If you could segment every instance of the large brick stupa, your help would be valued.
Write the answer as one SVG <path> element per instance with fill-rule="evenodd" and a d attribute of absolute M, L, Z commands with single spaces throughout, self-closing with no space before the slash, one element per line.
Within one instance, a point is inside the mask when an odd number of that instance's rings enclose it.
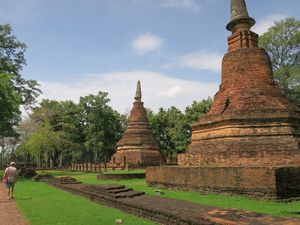
<path fill-rule="evenodd" d="M 142 167 L 160 165 L 160 155 L 159 148 L 151 130 L 147 116 L 147 114 L 142 101 L 141 102 L 142 95 L 140 81 L 138 81 L 137 84 L 135 99 L 130 115 L 127 127 L 125 132 L 120 140 L 117 144 L 117 152 L 113 156 L 112 160 L 115 166 L 126 166 L 127 163 L 131 167 Z"/>
<path fill-rule="evenodd" d="M 222 81 L 220 89 L 214 98 L 213 105 L 206 117 L 191 125 L 193 131 L 192 142 L 187 153 L 179 157 L 179 165 L 186 166 L 198 165 L 205 166 L 245 166 L 268 165 L 274 166 L 293 165 L 300 165 L 300 110 L 290 103 L 275 83 L 270 59 L 265 50 L 258 47 L 258 35 L 249 30 L 255 22 L 248 14 L 244 0 L 232 0 L 232 20 L 226 27 L 233 34 L 228 38 L 229 52 L 224 56 L 222 66 Z"/>
<path fill-rule="evenodd" d="M 192 141 L 186 153 L 179 155 L 178 160 L 179 168 L 152 168 L 147 173 L 147 180 L 151 185 L 159 184 L 167 186 L 180 186 L 203 190 L 222 192 L 244 193 L 252 195 L 266 195 L 276 198 L 286 198 L 300 196 L 300 134 L 300 110 L 290 103 L 275 83 L 270 58 L 266 51 L 258 46 L 258 35 L 250 30 L 255 23 L 254 19 L 249 16 L 244 0 L 231 0 L 231 21 L 226 28 L 233 33 L 228 38 L 228 53 L 224 56 L 222 64 L 222 81 L 219 90 L 215 96 L 212 107 L 206 116 L 192 125 Z"/>

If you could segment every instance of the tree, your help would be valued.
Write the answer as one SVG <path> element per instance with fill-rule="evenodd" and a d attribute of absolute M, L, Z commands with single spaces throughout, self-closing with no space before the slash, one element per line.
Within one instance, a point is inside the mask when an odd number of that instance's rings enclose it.
<path fill-rule="evenodd" d="M 15 137 L 0 137 L 0 151 L 1 149 L 0 156 L 0 168 L 2 168 L 6 163 L 10 162 L 10 157 L 11 153 L 13 153 L 15 149 L 16 143 L 17 138 Z"/>
<path fill-rule="evenodd" d="M 17 130 L 20 135 L 18 139 L 19 144 L 18 142 L 17 150 L 16 154 L 22 158 L 25 166 L 30 162 L 31 158 L 30 152 L 26 146 L 26 144 L 30 137 L 32 133 L 36 131 L 38 127 L 34 120 L 32 120 L 29 116 L 28 118 L 24 118 L 19 125 L 18 124 Z"/>
<path fill-rule="evenodd" d="M 158 143 L 163 160 L 165 161 L 169 160 L 172 161 L 176 158 L 178 153 L 185 152 L 191 140 L 191 131 L 190 124 L 198 120 L 207 113 L 212 104 L 211 97 L 206 100 L 199 101 L 193 101 L 193 104 L 185 108 L 185 115 L 180 110 L 173 106 L 168 109 L 160 108 L 158 113 L 155 113 L 147 108 L 147 113 L 149 121 L 151 127 L 155 137 Z"/>
<path fill-rule="evenodd" d="M 155 137 L 158 143 L 163 161 L 167 161 L 167 159 L 171 160 L 171 161 L 175 159 L 178 153 L 185 151 L 187 147 L 187 143 L 189 134 L 187 133 L 188 129 L 188 125 L 185 119 L 184 114 L 182 114 L 180 110 L 173 106 L 171 108 L 166 110 L 162 108 L 160 108 L 158 113 L 156 114 L 149 110 L 148 111 L 148 116 L 149 122 Z"/>
<path fill-rule="evenodd" d="M 28 107 L 34 103 L 36 98 L 42 92 L 38 88 L 38 83 L 34 80 L 27 80 L 22 77 L 21 74 L 24 65 L 26 65 L 26 61 L 24 55 L 26 49 L 26 45 L 18 40 L 12 33 L 12 29 L 9 24 L 0 25 L 0 74 L 5 73 L 11 75 L 11 79 L 13 83 L 15 89 L 22 97 L 22 104 L 26 107 Z"/>
<path fill-rule="evenodd" d="M 54 151 L 52 155 L 54 164 L 61 167 L 64 161 L 69 165 L 70 155 L 78 150 L 80 145 L 84 144 L 83 134 L 81 123 L 80 113 L 79 106 L 71 101 L 61 101 L 61 102 L 53 100 L 43 99 L 39 106 L 34 108 L 33 112 L 30 116 L 33 121 L 40 126 L 44 124 L 50 124 L 54 132 L 56 132 L 59 137 L 59 147 Z"/>
<path fill-rule="evenodd" d="M 212 105 L 212 99 L 210 98 L 199 101 L 193 101 L 192 105 L 185 108 L 185 116 L 189 124 L 197 121 L 202 117 L 208 112 Z"/>
<path fill-rule="evenodd" d="M 122 118 L 119 113 L 111 108 L 108 104 L 110 100 L 107 97 L 108 94 L 104 92 L 100 92 L 96 95 L 90 95 L 85 97 L 81 97 L 79 105 L 81 112 L 82 123 L 84 128 L 85 140 L 85 152 L 88 157 L 88 161 L 101 162 L 105 163 L 110 160 L 115 151 L 117 141 L 119 140 L 124 129 L 122 125 Z"/>
<path fill-rule="evenodd" d="M 19 148 L 19 152 L 23 153 L 28 151 L 31 155 L 42 157 L 40 156 L 44 156 L 45 161 L 47 168 L 48 166 L 48 162 L 50 162 L 50 166 L 53 167 L 54 165 L 54 155 L 59 148 L 62 141 L 60 136 L 59 133 L 55 132 L 51 126 L 50 124 L 46 123 L 40 126 L 39 126 L 37 130 L 36 131 L 31 133 L 29 138 L 27 142 L 23 143 Z M 25 159 L 25 163 L 27 161 L 26 157 Z"/>
<path fill-rule="evenodd" d="M 288 98 L 295 104 L 300 107 L 300 21 L 293 18 L 287 18 L 276 23 L 269 30 L 260 37 L 260 46 L 267 51 L 271 58 L 275 79 L 280 87 Z"/>
<path fill-rule="evenodd" d="M 207 99 L 205 99 L 201 101 L 193 101 L 192 105 L 187 107 L 186 106 L 185 113 L 186 123 L 189 125 L 187 133 L 189 134 L 188 137 L 188 143 L 192 142 L 191 141 L 191 139 L 192 131 L 190 125 L 195 122 L 196 122 L 201 118 L 208 112 L 212 105 L 212 100 L 210 97 Z"/>
<path fill-rule="evenodd" d="M 21 102 L 21 97 L 15 90 L 11 79 L 11 75 L 9 75 L 5 73 L 0 73 L 0 128 L 0 137 L 8 137 L 15 136 L 17 135 L 13 128 L 16 124 L 17 125 L 20 120 L 20 113 L 21 113 L 19 109 Z"/>

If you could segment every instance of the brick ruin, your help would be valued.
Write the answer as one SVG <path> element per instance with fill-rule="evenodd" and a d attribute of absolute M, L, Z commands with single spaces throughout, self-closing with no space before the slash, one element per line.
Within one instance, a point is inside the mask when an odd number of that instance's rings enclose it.
<path fill-rule="evenodd" d="M 258 35 L 249 29 L 256 23 L 254 19 L 249 16 L 244 0 L 231 0 L 231 7 L 232 20 L 226 28 L 233 33 L 228 38 L 228 51 L 223 58 L 222 67 L 222 80 L 219 90 L 215 96 L 212 107 L 206 116 L 192 125 L 192 141 L 187 152 L 178 156 L 178 167 L 168 168 L 151 168 L 147 170 L 147 183 L 154 185 L 159 184 L 167 186 L 183 186 L 201 190 L 241 193 L 270 195 L 280 198 L 300 196 L 300 183 L 290 182 L 292 177 L 295 181 L 300 181 L 300 122 L 300 110 L 290 103 L 276 84 L 274 80 L 270 58 L 264 49 L 258 47 Z M 289 184 L 291 190 L 289 195 L 280 193 L 283 185 L 289 191 Z M 194 171 L 192 167 L 199 167 Z M 196 174 L 190 174 L 192 170 Z M 221 178 L 218 174 L 222 174 Z"/>
<path fill-rule="evenodd" d="M 142 101 L 141 100 L 142 97 L 140 81 L 138 81 L 137 84 L 135 99 L 130 115 L 128 124 L 125 132 L 120 140 L 117 144 L 117 152 L 113 155 L 112 160 L 113 165 L 117 167 L 138 167 L 155 166 L 160 164 L 160 155 L 159 148 L 151 130 L 147 116 L 147 114 Z"/>

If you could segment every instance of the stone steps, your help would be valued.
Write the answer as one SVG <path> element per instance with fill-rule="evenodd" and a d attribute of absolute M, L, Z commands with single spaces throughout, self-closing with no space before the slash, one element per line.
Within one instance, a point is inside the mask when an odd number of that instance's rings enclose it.
<path fill-rule="evenodd" d="M 125 188 L 121 189 L 109 190 L 108 192 L 112 194 L 116 194 L 124 192 L 133 191 L 133 189 L 131 188 Z"/>
<path fill-rule="evenodd" d="M 115 198 L 113 199 L 124 198 L 132 198 L 138 196 L 144 195 L 146 193 L 142 192 L 135 191 L 131 188 L 126 188 L 126 186 L 122 185 L 91 185 L 84 188 L 85 190 L 90 191 L 96 194 L 105 195 L 106 197 Z"/>
<path fill-rule="evenodd" d="M 127 192 L 122 192 L 117 194 L 113 194 L 113 197 L 116 198 L 131 198 L 143 195 L 145 194 L 144 192 L 134 191 L 125 191 Z"/>
<path fill-rule="evenodd" d="M 123 185 L 109 184 L 100 184 L 96 185 L 93 185 L 90 187 L 95 188 L 101 190 L 107 191 L 112 190 L 116 190 L 123 189 L 127 186 Z"/>

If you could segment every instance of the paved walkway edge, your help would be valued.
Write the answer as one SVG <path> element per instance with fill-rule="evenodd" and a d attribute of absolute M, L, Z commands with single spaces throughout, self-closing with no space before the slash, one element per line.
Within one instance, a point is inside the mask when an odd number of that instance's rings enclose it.
<path fill-rule="evenodd" d="M 8 200 L 7 191 L 7 190 L 4 184 L 1 181 L 0 186 L 0 224 L 3 225 L 29 225 L 29 224 L 25 219 L 17 207 L 15 201 L 13 200 Z"/>

